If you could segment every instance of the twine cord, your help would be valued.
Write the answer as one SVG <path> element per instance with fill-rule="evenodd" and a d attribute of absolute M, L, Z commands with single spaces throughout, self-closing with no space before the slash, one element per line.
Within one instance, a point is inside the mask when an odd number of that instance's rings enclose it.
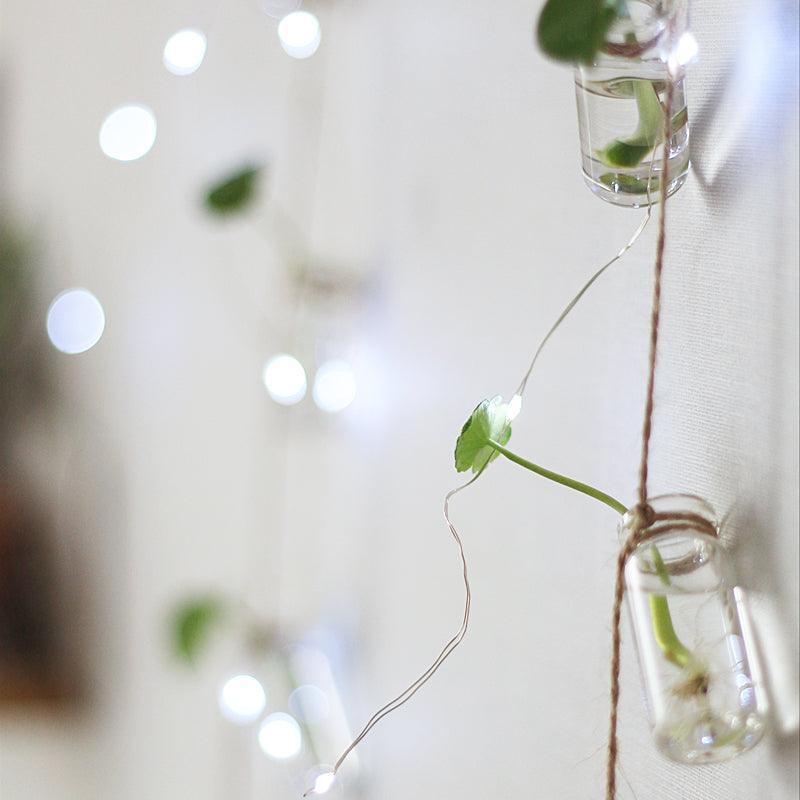
<path fill-rule="evenodd" d="M 666 207 L 668 196 L 669 171 L 672 131 L 672 111 L 675 87 L 673 76 L 667 72 L 661 178 L 659 187 L 660 203 L 650 324 L 649 358 L 638 487 L 638 504 L 633 508 L 632 532 L 617 557 L 612 614 L 612 643 L 609 730 L 606 771 L 606 800 L 616 800 L 618 748 L 618 715 L 620 692 L 621 643 L 621 617 L 625 588 L 625 568 L 630 557 L 640 544 L 673 528 L 670 524 L 657 528 L 651 527 L 659 518 L 648 503 L 648 483 L 650 447 L 652 435 L 658 338 L 660 328 L 662 284 L 666 238 Z"/>

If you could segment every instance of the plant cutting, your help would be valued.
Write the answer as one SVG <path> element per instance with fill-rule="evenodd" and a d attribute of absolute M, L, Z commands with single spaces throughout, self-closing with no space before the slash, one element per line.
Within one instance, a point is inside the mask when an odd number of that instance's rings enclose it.
<path fill-rule="evenodd" d="M 537 40 L 543 52 L 551 58 L 574 65 L 583 172 L 588 187 L 601 198 L 618 205 L 638 207 L 655 201 L 662 176 L 667 175 L 669 195 L 683 185 L 688 169 L 688 116 L 685 99 L 683 65 L 694 56 L 691 34 L 686 32 L 686 0 L 547 0 L 537 24 Z M 666 78 L 674 80 L 669 158 L 665 164 L 659 151 L 664 129 Z M 683 42 L 674 54 L 670 51 L 666 41 Z"/>
<path fill-rule="evenodd" d="M 652 504 L 661 510 L 667 500 L 676 501 L 671 513 L 657 514 L 654 535 L 637 547 L 628 565 L 626 575 L 637 642 L 641 653 L 657 744 L 669 758 L 686 763 L 702 763 L 725 760 L 756 745 L 765 732 L 765 710 L 760 688 L 760 670 L 749 650 L 749 635 L 737 593 L 730 580 L 727 556 L 716 540 L 716 523 L 708 506 L 695 497 L 654 498 Z M 499 455 L 533 473 L 599 501 L 621 515 L 620 529 L 626 536 L 633 529 L 635 511 L 600 489 L 537 464 L 509 450 L 514 410 L 498 396 L 481 402 L 468 418 L 455 444 L 455 467 L 460 472 L 470 471 L 478 477 Z M 680 626 L 676 624 L 671 603 L 680 609 Z"/>

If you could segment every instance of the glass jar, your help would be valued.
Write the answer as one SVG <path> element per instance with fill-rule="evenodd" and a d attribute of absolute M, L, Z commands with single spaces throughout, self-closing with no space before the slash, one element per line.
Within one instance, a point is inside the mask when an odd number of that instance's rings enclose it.
<path fill-rule="evenodd" d="M 733 580 L 730 557 L 712 531 L 718 528 L 713 509 L 702 499 L 689 495 L 665 495 L 651 499 L 651 508 L 668 516 L 652 524 L 657 535 L 638 546 L 629 559 L 625 572 L 627 598 L 656 742 L 660 750 L 672 760 L 691 764 L 724 761 L 755 746 L 765 733 L 767 705 L 764 684 L 742 591 Z M 630 512 L 623 517 L 619 534 L 626 541 L 634 523 Z M 696 521 L 679 522 L 679 516 L 687 512 L 696 515 Z"/>
<path fill-rule="evenodd" d="M 672 57 L 666 42 L 678 43 L 686 32 L 687 17 L 685 0 L 625 0 L 626 12 L 611 29 L 601 50 L 592 64 L 576 66 L 575 79 L 583 173 L 588 187 L 602 199 L 621 206 L 640 207 L 659 201 L 660 180 L 666 177 L 668 196 L 678 190 L 684 183 L 689 168 L 689 131 L 684 84 L 683 59 Z M 673 75 L 672 130 L 667 168 L 663 163 L 664 117 L 668 71 Z"/>

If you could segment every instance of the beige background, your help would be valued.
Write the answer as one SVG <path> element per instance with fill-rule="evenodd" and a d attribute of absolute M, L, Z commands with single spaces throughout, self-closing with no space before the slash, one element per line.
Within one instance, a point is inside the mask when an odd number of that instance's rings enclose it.
<path fill-rule="evenodd" d="M 353 637 L 349 667 L 341 682 L 354 725 L 424 668 L 458 624 L 461 601 L 457 558 L 439 514 L 443 493 L 455 483 L 450 450 L 466 414 L 482 396 L 513 391 L 536 342 L 581 281 L 625 242 L 641 217 L 594 199 L 581 183 L 570 71 L 544 62 L 530 42 L 537 2 L 332 2 L 319 6 L 324 45 L 307 63 L 285 57 L 270 23 L 251 0 L 51 3 L 2 0 L 3 190 L 17 217 L 47 235 L 40 313 L 62 287 L 85 284 L 101 298 L 109 320 L 102 343 L 84 356 L 53 358 L 67 408 L 57 434 L 33 427 L 25 454 L 62 509 L 65 557 L 83 585 L 79 635 L 94 670 L 93 702 L 76 716 L 3 715 L 0 731 L 1 800 L 213 800 L 295 796 L 217 717 L 213 669 L 192 678 L 169 662 L 163 640 L 164 611 L 184 591 L 210 586 L 244 592 L 297 627 L 327 624 Z M 630 640 L 625 645 L 621 741 L 624 796 L 647 800 L 791 800 L 798 792 L 798 221 L 797 6 L 789 0 L 706 0 L 692 5 L 701 58 L 689 75 L 694 171 L 669 208 L 669 243 L 653 461 L 653 491 L 700 492 L 727 516 L 740 574 L 750 593 L 771 677 L 776 731 L 757 751 L 731 764 L 699 769 L 674 767 L 657 756 L 649 738 Z M 453 506 L 472 560 L 475 616 L 468 640 L 424 693 L 376 731 L 364 751 L 367 800 L 551 798 L 581 800 L 600 797 L 606 729 L 610 608 L 616 533 L 609 511 L 503 463 Z M 281 311 L 277 265 L 248 222 L 210 226 L 195 200 L 200 186 L 251 155 L 271 159 L 273 191 L 325 257 L 377 276 L 380 289 L 359 322 L 365 355 L 360 397 L 352 412 L 332 421 L 301 410 L 292 428 L 285 521 L 279 511 L 282 415 L 260 386 L 260 364 L 280 345 L 252 299 L 263 294 L 269 311 Z M 654 228 L 592 292 L 544 355 L 513 436 L 516 450 L 631 499 L 635 490 Z M 159 140 L 145 160 L 127 165 L 106 160 L 96 145 L 98 125 L 113 106 L 144 101 L 158 114 Z M 168 35 L 187 24 L 204 28 L 210 40 L 207 61 L 196 75 L 179 79 L 164 72 L 159 55 Z"/>

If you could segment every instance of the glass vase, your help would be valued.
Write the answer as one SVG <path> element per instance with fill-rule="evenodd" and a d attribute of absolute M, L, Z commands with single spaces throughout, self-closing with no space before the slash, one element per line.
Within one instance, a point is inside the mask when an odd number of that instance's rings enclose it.
<path fill-rule="evenodd" d="M 611 29 L 601 50 L 593 63 L 576 67 L 575 76 L 583 175 L 588 187 L 602 199 L 620 206 L 639 207 L 659 201 L 660 181 L 668 180 L 667 192 L 669 196 L 683 185 L 689 168 L 689 130 L 683 67 L 668 51 L 667 41 L 677 44 L 686 31 L 687 17 L 685 0 L 625 0 L 626 12 Z M 664 116 L 669 72 L 673 77 L 672 121 L 668 163 L 663 163 Z"/>
<path fill-rule="evenodd" d="M 630 557 L 625 572 L 628 603 L 657 747 L 671 760 L 692 764 L 724 761 L 755 746 L 765 733 L 767 706 L 762 675 L 743 596 L 733 577 L 730 557 L 717 538 L 706 531 L 718 528 L 713 509 L 701 499 L 690 495 L 665 495 L 650 500 L 653 510 L 675 516 L 654 523 L 655 537 L 643 542 Z M 624 515 L 619 532 L 624 540 L 631 534 L 632 514 Z M 678 522 L 678 515 L 688 512 L 697 516 L 697 522 Z"/>

